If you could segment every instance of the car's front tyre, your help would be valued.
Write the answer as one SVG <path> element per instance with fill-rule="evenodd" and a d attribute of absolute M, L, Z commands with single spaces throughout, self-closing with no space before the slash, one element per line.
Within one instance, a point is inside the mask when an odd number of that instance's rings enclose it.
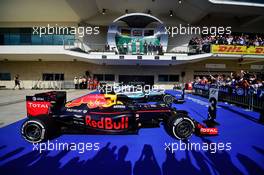
<path fill-rule="evenodd" d="M 167 124 L 166 129 L 169 133 L 171 135 L 177 139 L 181 140 L 185 140 L 189 138 L 195 131 L 195 125 L 192 119 L 187 115 L 181 113 L 174 116 L 173 116 L 168 120 L 166 126 Z"/>

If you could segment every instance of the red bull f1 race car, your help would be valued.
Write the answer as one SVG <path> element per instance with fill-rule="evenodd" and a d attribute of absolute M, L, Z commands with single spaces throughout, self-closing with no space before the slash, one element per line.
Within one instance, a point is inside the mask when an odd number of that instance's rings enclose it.
<path fill-rule="evenodd" d="M 51 91 L 51 92 L 36 94 L 33 96 L 26 96 L 27 115 L 28 119 L 23 124 L 21 129 L 22 135 L 29 142 L 35 143 L 44 141 L 65 132 L 68 133 L 79 133 L 102 134 L 138 134 L 139 129 L 149 127 L 159 127 L 162 122 L 166 130 L 169 134 L 177 139 L 187 139 L 194 133 L 201 135 L 206 134 L 217 134 L 217 128 L 207 128 L 200 124 L 190 117 L 186 111 L 172 109 L 165 104 L 160 103 L 154 104 L 127 104 L 118 99 L 117 95 L 107 94 L 88 94 L 66 103 L 66 92 L 60 91 Z"/>

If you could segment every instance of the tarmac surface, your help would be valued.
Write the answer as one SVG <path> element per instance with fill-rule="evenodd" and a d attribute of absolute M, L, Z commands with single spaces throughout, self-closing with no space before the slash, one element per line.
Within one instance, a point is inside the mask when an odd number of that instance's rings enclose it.
<path fill-rule="evenodd" d="M 1 118 L 6 117 L 10 121 L 19 120 L 10 124 L 0 128 L 0 174 L 20 175 L 25 173 L 28 175 L 70 175 L 74 174 L 79 175 L 103 175 L 107 174 L 120 175 L 140 175 L 144 174 L 157 175 L 245 175 L 264 175 L 264 143 L 263 139 L 264 125 L 258 122 L 259 113 L 226 103 L 218 102 L 217 113 L 217 118 L 219 134 L 216 136 L 207 136 L 201 137 L 194 135 L 187 141 L 183 142 L 169 136 L 164 129 L 163 125 L 158 128 L 148 128 L 140 129 L 137 135 L 114 135 L 86 133 L 87 134 L 74 134 L 66 133 L 41 144 L 42 145 L 33 145 L 25 141 L 20 132 L 21 126 L 25 121 L 25 115 L 22 114 L 22 110 L 25 110 L 25 102 L 22 102 L 0 107 L 6 110 L 9 109 L 8 115 L 4 116 L 1 111 Z M 201 123 L 207 116 L 208 104 L 208 99 L 190 94 L 186 94 L 185 98 L 186 102 L 182 104 L 173 104 L 173 106 L 180 110 L 186 110 L 192 118 Z M 68 99 L 85 94 L 88 91 L 68 91 Z M 20 91 L 14 92 L 9 91 L 9 95 L 15 96 L 15 93 L 23 99 L 24 94 Z M 75 146 L 70 149 L 60 148 L 60 144 Z M 171 91 L 167 92 L 173 95 L 180 96 L 179 92 Z M 5 97 L 8 102 L 8 91 L 3 91 L 2 95 L 6 92 Z M 19 113 L 16 119 L 12 114 Z M 32 91 L 28 91 L 26 94 L 35 93 Z M 169 144 L 171 149 L 166 149 Z"/>
<path fill-rule="evenodd" d="M 26 114 L 26 103 L 25 103 L 27 94 L 28 95 L 33 95 L 36 93 L 46 92 L 52 90 L 0 90 L 0 128 L 25 118 Z M 67 101 L 81 96 L 90 92 L 91 91 L 85 90 L 67 90 Z"/>

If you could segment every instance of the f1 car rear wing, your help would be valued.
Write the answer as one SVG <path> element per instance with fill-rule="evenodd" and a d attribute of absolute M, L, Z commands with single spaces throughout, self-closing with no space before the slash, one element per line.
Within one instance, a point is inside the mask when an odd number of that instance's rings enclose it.
<path fill-rule="evenodd" d="M 34 96 L 26 96 L 26 100 L 27 116 L 30 117 L 35 117 L 41 115 L 47 115 L 53 113 L 55 112 L 53 111 L 59 110 L 66 102 L 66 92 L 64 91 L 52 91 L 48 92 L 35 94 Z"/>

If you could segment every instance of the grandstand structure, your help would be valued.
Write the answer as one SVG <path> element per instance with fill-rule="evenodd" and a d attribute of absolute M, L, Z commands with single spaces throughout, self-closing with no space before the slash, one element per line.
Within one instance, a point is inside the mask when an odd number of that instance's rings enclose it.
<path fill-rule="evenodd" d="M 13 79 L 18 74 L 24 88 L 30 89 L 40 82 L 42 87 L 52 87 L 69 88 L 73 87 L 73 81 L 74 77 L 89 75 L 98 77 L 99 81 L 128 83 L 137 81 L 149 84 L 165 85 L 169 89 L 176 83 L 182 83 L 191 82 L 197 75 L 202 76 L 210 74 L 228 74 L 242 70 L 254 73 L 263 73 L 264 67 L 264 46 L 253 46 L 217 44 L 209 44 L 210 49 L 205 52 L 196 50 L 201 46 L 189 47 L 190 38 L 201 37 L 201 34 L 180 34 L 172 36 L 166 32 L 166 27 L 182 26 L 218 26 L 231 27 L 232 33 L 243 35 L 245 34 L 259 36 L 263 35 L 264 21 L 264 3 L 260 1 L 249 1 L 205 0 L 201 1 L 193 0 L 182 0 L 180 4 L 177 0 L 130 0 L 126 1 L 120 0 L 64 0 L 54 1 L 28 0 L 22 1 L 18 0 L 0 1 L 0 85 L 11 89 L 14 85 Z M 47 26 L 71 28 L 88 28 L 89 32 L 83 35 L 69 33 L 65 34 L 48 32 L 42 35 L 34 34 L 34 29 Z M 144 41 L 162 47 L 162 52 L 150 53 L 144 51 Z"/>

